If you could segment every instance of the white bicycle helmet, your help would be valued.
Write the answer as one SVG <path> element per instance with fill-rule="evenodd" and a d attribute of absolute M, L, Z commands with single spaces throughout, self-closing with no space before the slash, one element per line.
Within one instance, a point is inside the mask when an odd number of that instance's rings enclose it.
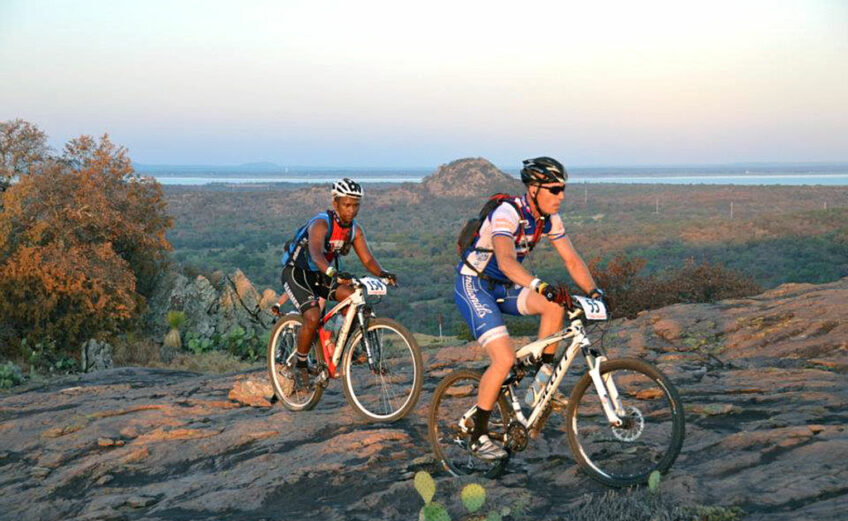
<path fill-rule="evenodd" d="M 349 178 L 344 178 L 337 181 L 333 185 L 332 192 L 333 198 L 342 197 L 362 198 L 363 192 L 361 185 Z"/>

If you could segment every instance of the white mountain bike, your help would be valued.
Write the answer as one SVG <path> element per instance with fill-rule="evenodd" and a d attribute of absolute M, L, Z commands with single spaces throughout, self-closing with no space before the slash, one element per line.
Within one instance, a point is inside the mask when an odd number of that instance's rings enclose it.
<path fill-rule="evenodd" d="M 567 371 L 579 353 L 584 356 L 588 370 L 574 385 L 565 410 L 567 436 L 572 454 L 579 465 L 594 479 L 609 486 L 620 487 L 646 483 L 652 471 L 666 472 L 680 453 L 684 436 L 684 411 L 676 390 L 667 377 L 651 364 L 636 358 L 607 359 L 601 347 L 591 346 L 585 327 L 588 322 L 607 320 L 608 315 L 603 302 L 575 295 L 575 309 L 568 314 L 569 325 L 557 333 L 519 348 L 516 353 L 516 363 L 502 387 L 490 417 L 489 437 L 504 444 L 508 457 L 494 461 L 483 461 L 469 451 L 481 371 L 464 369 L 451 372 L 437 385 L 429 414 L 428 431 L 430 442 L 437 458 L 452 475 L 480 474 L 493 479 L 503 472 L 512 454 L 525 450 L 529 441 L 540 432 L 552 410 L 552 399 Z M 545 347 L 553 342 L 570 339 L 570 345 L 557 353 L 552 374 L 537 403 L 524 415 L 517 389 L 519 382 L 536 368 Z"/>
<path fill-rule="evenodd" d="M 349 404 L 362 416 L 371 421 L 391 422 L 404 417 L 415 405 L 418 399 L 423 379 L 423 364 L 418 344 L 410 332 L 402 325 L 391 319 L 374 317 L 371 306 L 387 293 L 386 280 L 366 277 L 352 280 L 353 293 L 334 307 L 323 316 L 315 339 L 310 348 L 308 364 L 311 380 L 308 385 L 299 385 L 294 370 L 297 337 L 304 321 L 298 314 L 285 315 L 279 319 L 272 330 L 267 351 L 267 361 L 270 378 L 276 397 L 289 409 L 295 411 L 309 410 L 315 407 L 331 379 L 341 376 L 345 396 Z M 344 317 L 338 334 L 334 336 L 325 326 L 337 315 Z"/>

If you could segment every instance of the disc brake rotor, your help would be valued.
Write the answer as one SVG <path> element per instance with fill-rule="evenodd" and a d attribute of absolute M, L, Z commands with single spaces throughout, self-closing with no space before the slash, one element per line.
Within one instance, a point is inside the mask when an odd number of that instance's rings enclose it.
<path fill-rule="evenodd" d="M 627 410 L 626 415 L 621 417 L 624 423 L 621 427 L 612 427 L 612 431 L 615 437 L 621 441 L 632 442 L 639 438 L 643 431 L 645 423 L 644 417 L 638 408 L 634 406 L 630 406 L 626 408 Z"/>

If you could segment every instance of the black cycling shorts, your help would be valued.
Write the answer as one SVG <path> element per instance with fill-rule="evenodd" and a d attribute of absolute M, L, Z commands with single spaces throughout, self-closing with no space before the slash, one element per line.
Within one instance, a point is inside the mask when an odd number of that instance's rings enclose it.
<path fill-rule="evenodd" d="M 335 280 L 321 272 L 308 270 L 291 265 L 287 265 L 282 269 L 281 280 L 283 288 L 298 311 L 302 313 L 311 308 L 319 306 L 318 299 L 334 300 L 336 285 Z"/>

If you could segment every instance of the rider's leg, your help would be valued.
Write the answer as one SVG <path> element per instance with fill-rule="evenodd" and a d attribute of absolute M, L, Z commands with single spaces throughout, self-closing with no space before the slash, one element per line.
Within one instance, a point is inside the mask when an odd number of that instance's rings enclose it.
<path fill-rule="evenodd" d="M 321 316 L 320 308 L 317 301 L 313 305 L 302 311 L 303 323 L 297 338 L 297 352 L 301 355 L 307 355 L 311 344 L 315 336 Z"/>
<path fill-rule="evenodd" d="M 497 399 L 501 386 L 515 362 L 515 356 L 511 341 L 508 335 L 504 335 L 490 341 L 484 346 L 492 362 L 481 378 L 478 394 L 478 407 L 491 411 Z"/>
<path fill-rule="evenodd" d="M 492 362 L 482 377 L 478 392 L 478 398 L 474 421 L 474 430 L 471 441 L 471 450 L 480 458 L 490 460 L 502 458 L 508 454 L 488 438 L 488 418 L 497 399 L 501 385 L 509 373 L 515 359 L 510 340 L 494 295 L 495 288 L 490 288 L 475 277 L 458 275 L 456 279 L 454 297 L 459 310 L 471 330 L 475 335 L 480 345 L 486 348 Z"/>
<path fill-rule="evenodd" d="M 508 456 L 502 447 L 494 443 L 488 436 L 488 423 L 489 417 L 494 407 L 502 385 L 514 363 L 515 357 L 511 342 L 504 329 L 504 335 L 493 339 L 484 344 L 492 362 L 481 378 L 478 394 L 477 408 L 473 417 L 474 427 L 471 437 L 471 449 L 478 457 L 488 460 L 495 460 Z"/>
<path fill-rule="evenodd" d="M 562 327 L 565 311 L 564 307 L 558 304 L 549 301 L 539 294 L 528 290 L 524 304 L 524 311 L 530 315 L 540 315 L 540 322 L 538 338 L 543 338 L 559 331 Z M 545 347 L 544 353 L 550 355 L 555 353 L 558 346 L 558 342 L 554 342 Z"/>

